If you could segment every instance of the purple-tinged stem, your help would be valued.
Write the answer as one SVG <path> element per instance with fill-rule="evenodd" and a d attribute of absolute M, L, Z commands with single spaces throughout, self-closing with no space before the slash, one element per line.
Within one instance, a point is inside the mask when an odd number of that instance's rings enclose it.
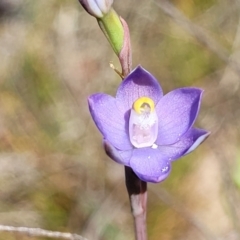
<path fill-rule="evenodd" d="M 120 17 L 120 20 L 122 24 L 124 32 L 124 40 L 123 45 L 118 57 L 119 57 L 119 60 L 122 67 L 122 75 L 125 77 L 131 72 L 132 68 L 132 51 L 131 46 L 130 35 L 128 26 L 126 22 L 123 18 Z"/>
<path fill-rule="evenodd" d="M 146 220 L 147 202 L 147 183 L 139 179 L 136 175 L 132 170 L 131 168 L 127 167 L 125 167 L 125 172 L 126 186 L 128 191 L 131 207 L 132 214 L 134 219 L 135 229 L 135 239 L 138 240 L 147 240 Z"/>

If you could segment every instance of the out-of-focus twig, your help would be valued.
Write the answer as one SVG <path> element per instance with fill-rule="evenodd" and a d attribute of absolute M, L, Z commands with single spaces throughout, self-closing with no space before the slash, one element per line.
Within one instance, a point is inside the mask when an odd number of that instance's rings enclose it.
<path fill-rule="evenodd" d="M 38 228 L 19 227 L 9 226 L 4 225 L 0 225 L 0 231 L 10 232 L 15 233 L 13 232 L 25 234 L 29 236 L 38 237 L 45 237 L 58 239 L 75 240 L 87 240 L 87 239 L 77 234 L 66 233 L 54 231 L 50 231 Z"/>
<path fill-rule="evenodd" d="M 207 32 L 207 31 L 191 21 L 172 4 L 166 0 L 155 0 L 154 2 L 163 12 L 169 16 L 178 24 L 184 29 L 193 37 L 199 42 L 225 62 L 240 76 L 240 68 L 239 68 L 237 63 L 229 58 L 229 52 L 222 46 L 217 43 Z"/>

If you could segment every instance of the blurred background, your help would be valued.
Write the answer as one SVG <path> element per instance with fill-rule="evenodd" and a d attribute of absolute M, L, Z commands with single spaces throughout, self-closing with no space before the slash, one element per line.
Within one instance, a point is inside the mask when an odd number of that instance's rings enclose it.
<path fill-rule="evenodd" d="M 0 224 L 16 226 L 39 227 L 50 230 L 77 233 L 91 240 L 134 240 L 132 218 L 124 180 L 124 168 L 110 160 L 103 151 L 101 137 L 88 112 L 87 97 L 96 92 L 103 92 L 114 95 L 121 80 L 109 66 L 110 60 L 120 70 L 117 59 L 99 28 L 95 19 L 87 14 L 76 0 L 54 0 L 42 1 L 20 0 L 0 0 L 0 209 Z M 165 1 L 125 0 L 115 1 L 114 8 L 129 24 L 133 50 L 133 66 L 140 64 L 149 71 L 158 79 L 166 93 L 175 88 L 186 86 L 200 87 L 205 90 L 201 109 L 196 125 L 212 132 L 208 140 L 195 151 L 173 164 L 173 171 L 167 180 L 159 184 L 149 184 L 148 197 L 148 234 L 150 240 L 240 240 L 240 147 L 240 65 L 240 4 L 238 0 L 173 0 Z M 0 240 L 13 240 L 48 239 L 46 238 L 32 238 L 19 234 L 0 232 Z"/>

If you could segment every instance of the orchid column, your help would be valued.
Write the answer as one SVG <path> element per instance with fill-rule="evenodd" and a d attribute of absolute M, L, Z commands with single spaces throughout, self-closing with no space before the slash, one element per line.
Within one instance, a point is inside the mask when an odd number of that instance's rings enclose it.
<path fill-rule="evenodd" d="M 108 40 L 112 48 L 118 57 L 122 68 L 122 75 L 123 80 L 127 75 L 128 76 L 132 69 L 132 54 L 131 49 L 130 36 L 128 26 L 124 19 L 118 16 L 118 15 L 112 7 L 113 0 L 79 0 L 80 3 L 89 14 L 96 18 L 99 25 L 104 34 Z M 147 240 L 146 225 L 146 215 L 147 193 L 147 183 L 139 179 L 129 166 L 125 166 L 126 185 L 128 192 L 131 204 L 132 213 L 134 218 L 135 226 L 135 234 L 136 240 Z M 116 155 L 113 147 L 106 141 L 104 141 L 104 147 L 107 155 L 116 161 Z"/>

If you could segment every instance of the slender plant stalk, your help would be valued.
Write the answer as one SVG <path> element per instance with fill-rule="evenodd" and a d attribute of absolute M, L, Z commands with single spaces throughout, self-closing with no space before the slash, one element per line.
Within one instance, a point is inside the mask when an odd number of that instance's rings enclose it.
<path fill-rule="evenodd" d="M 125 166 L 125 177 L 126 185 L 130 201 L 131 209 L 134 221 L 135 235 L 135 240 L 147 240 L 146 220 L 147 202 L 147 183 L 139 179 L 130 167 Z M 122 67 L 122 73 L 125 78 L 132 70 L 132 55 L 130 37 L 128 26 L 124 19 L 120 18 L 122 25 L 124 29 L 124 42 L 122 50 L 119 55 L 119 59 Z"/>
<path fill-rule="evenodd" d="M 147 202 L 147 183 L 139 179 L 136 175 L 132 170 L 131 168 L 127 167 L 125 167 L 125 172 L 126 186 L 128 191 L 131 207 L 132 214 L 134 219 L 135 231 L 135 239 L 138 240 L 147 240 L 146 220 Z"/>
<path fill-rule="evenodd" d="M 101 29 L 110 43 L 113 49 L 117 55 L 119 59 L 122 69 L 122 74 L 112 65 L 111 66 L 119 75 L 123 79 L 128 76 L 132 69 L 132 54 L 130 36 L 129 29 L 127 24 L 123 18 L 119 17 L 115 11 L 112 8 L 105 17 L 98 19 L 98 23 Z M 128 191 L 135 228 L 135 240 L 147 240 L 146 221 L 147 190 L 147 183 L 140 180 L 132 170 L 131 168 L 125 166 L 125 172 L 126 186 Z M 111 157 L 111 151 L 105 144 L 105 150 L 107 154 Z"/>

